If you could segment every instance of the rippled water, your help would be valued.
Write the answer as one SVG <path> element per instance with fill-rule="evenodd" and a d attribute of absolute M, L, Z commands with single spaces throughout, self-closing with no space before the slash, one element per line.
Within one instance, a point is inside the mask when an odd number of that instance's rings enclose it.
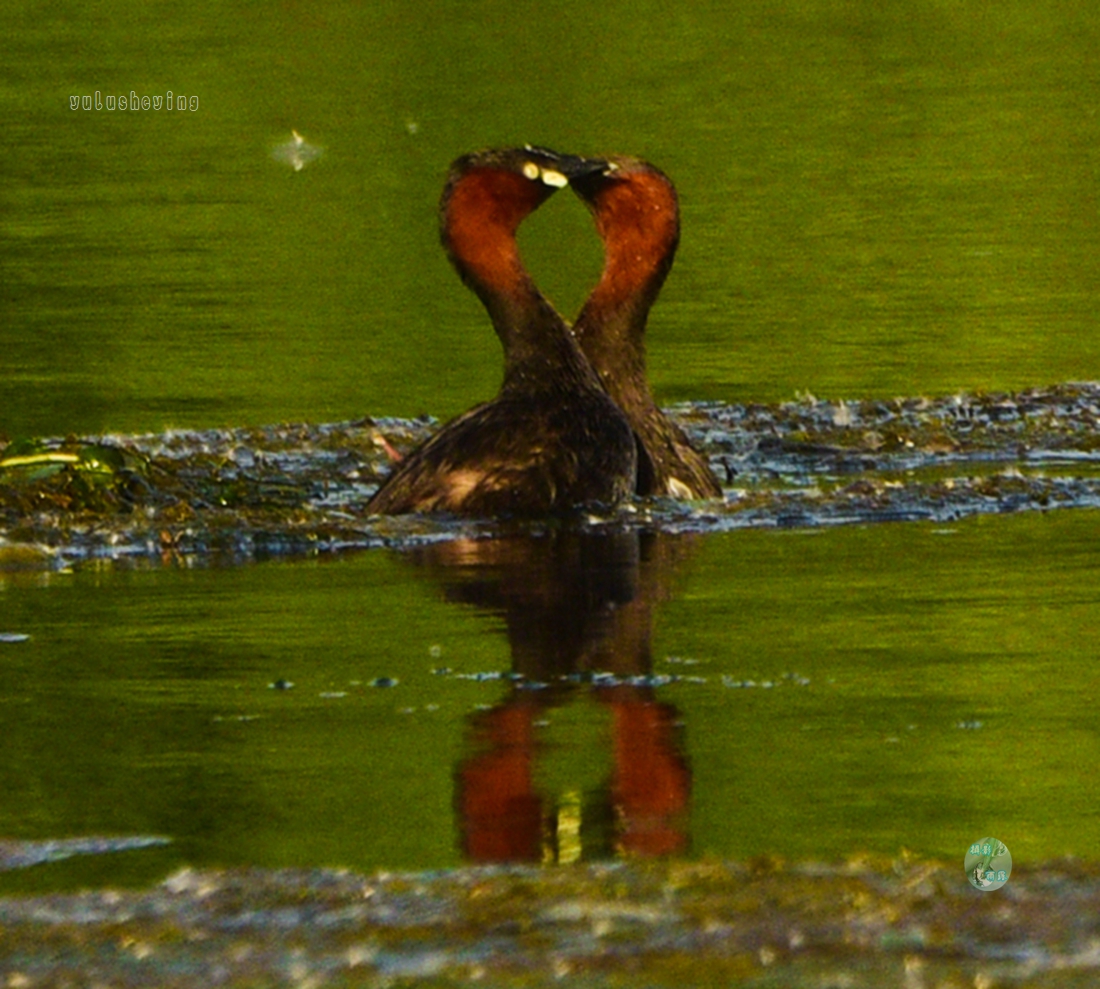
<path fill-rule="evenodd" d="M 0 833 L 23 838 L 116 834 L 168 835 L 170 846 L 12 874 L 6 886 L 156 876 L 173 863 L 430 867 L 480 860 L 603 857 L 624 850 L 829 858 L 859 848 L 950 857 L 979 833 L 996 831 L 1022 860 L 1096 854 L 1098 837 L 1087 800 L 1095 751 L 1091 622 L 1099 594 L 1092 511 L 1063 511 L 926 523 L 746 531 L 705 536 L 572 529 L 506 538 L 415 540 L 411 547 L 233 567 L 202 565 L 130 570 L 84 563 L 72 571 L 11 575 L 2 583 L 5 629 L 28 639 L 3 643 L 5 751 Z"/>
<path fill-rule="evenodd" d="M 573 12 L 514 8 L 492 0 L 475 19 L 461 3 L 427 14 L 390 3 L 227 13 L 180 7 L 169 30 L 139 10 L 79 18 L 23 2 L 9 10 L 10 60 L 0 91 L 7 113 L 0 247 L 6 290 L 0 382 L 0 432 L 17 436 L 349 420 L 365 414 L 449 416 L 492 394 L 499 381 L 499 349 L 479 306 L 449 269 L 437 242 L 435 208 L 448 162 L 475 147 L 533 142 L 576 152 L 616 151 L 646 156 L 664 168 L 680 187 L 684 217 L 683 248 L 649 328 L 651 373 L 661 400 L 778 401 L 805 390 L 833 400 L 1016 389 L 1099 376 L 1096 326 L 1099 246 L 1095 212 L 1098 82 L 1086 70 L 1100 34 L 1100 16 L 1089 5 L 1013 0 L 989 8 L 922 1 L 890 6 L 785 1 L 741 10 L 696 7 L 673 16 L 652 1 Z M 567 314 L 576 313 L 599 267 L 599 250 L 585 209 L 563 192 L 524 225 L 522 244 L 539 281 Z M 156 96 L 197 97 L 195 110 L 71 110 L 72 95 Z M 325 153 L 298 171 L 271 156 L 295 131 Z"/>

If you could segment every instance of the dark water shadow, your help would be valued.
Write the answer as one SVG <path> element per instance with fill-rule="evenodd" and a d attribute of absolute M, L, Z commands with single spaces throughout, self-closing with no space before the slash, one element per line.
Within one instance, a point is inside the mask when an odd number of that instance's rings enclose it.
<path fill-rule="evenodd" d="M 416 548 L 402 555 L 442 587 L 446 599 L 501 617 L 512 655 L 511 689 L 502 702 L 469 715 L 466 729 L 469 752 L 455 768 L 455 804 L 461 849 L 469 861 L 568 861 L 626 854 L 650 856 L 682 852 L 691 844 L 688 826 L 692 781 L 677 708 L 657 698 L 651 644 L 654 609 L 670 596 L 673 576 L 692 551 L 692 538 L 652 532 L 560 530 L 537 536 L 526 535 L 487 540 L 459 539 Z M 591 716 L 610 720 L 610 776 L 578 804 L 561 801 L 539 785 L 539 765 L 546 756 L 539 730 L 550 710 L 592 699 Z"/>

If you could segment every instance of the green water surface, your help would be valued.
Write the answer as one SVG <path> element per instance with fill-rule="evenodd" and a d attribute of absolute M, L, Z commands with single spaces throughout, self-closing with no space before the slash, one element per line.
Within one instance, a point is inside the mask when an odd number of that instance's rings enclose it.
<path fill-rule="evenodd" d="M 492 394 L 499 380 L 499 347 L 478 304 L 449 269 L 437 242 L 435 207 L 448 162 L 472 148 L 537 142 L 573 152 L 615 151 L 645 156 L 665 168 L 681 189 L 685 229 L 679 259 L 651 325 L 650 366 L 659 399 L 779 400 L 801 391 L 852 398 L 1012 388 L 1097 377 L 1100 234 L 1097 213 L 1100 84 L 1089 70 L 1100 42 L 1100 8 L 1071 0 L 1009 0 L 993 5 L 927 0 L 890 3 L 783 0 L 756 5 L 484 3 L 331 3 L 321 9 L 229 3 L 7 5 L 7 64 L 0 85 L 5 121 L 5 179 L 0 191 L 0 434 L 32 434 L 344 419 L 364 414 L 449 416 Z M 586 213 L 568 193 L 557 196 L 523 228 L 523 245 L 539 281 L 567 314 L 575 314 L 599 269 L 600 251 Z M 197 99 L 195 111 L 70 109 L 70 97 L 167 94 Z M 326 154 L 298 173 L 269 156 L 294 127 Z"/>
<path fill-rule="evenodd" d="M 32 636 L 27 642 L 0 646 L 3 675 L 0 834 L 26 840 L 89 834 L 160 834 L 174 839 L 169 847 L 6 874 L 2 886 L 154 878 L 173 864 L 345 865 L 362 869 L 440 867 L 462 863 L 456 795 L 458 768 L 470 756 L 475 718 L 515 696 L 508 682 L 460 679 L 452 674 L 508 672 L 514 668 L 500 613 L 456 602 L 437 579 L 400 553 L 373 551 L 327 561 L 276 562 L 234 569 L 81 572 L 0 582 L 5 628 Z M 965 520 L 949 528 L 899 523 L 818 531 L 742 532 L 685 542 L 652 618 L 653 671 L 681 677 L 652 693 L 675 710 L 692 785 L 685 831 L 689 853 L 739 858 L 764 854 L 831 860 L 862 850 L 960 858 L 974 838 L 996 833 L 1019 863 L 1068 854 L 1100 856 L 1094 765 L 1100 755 L 1093 699 L 1098 688 L 1094 619 L 1100 600 L 1100 565 L 1093 512 L 1067 512 Z M 535 788 L 548 807 L 581 803 L 608 779 L 615 745 L 607 707 L 584 687 L 539 714 Z M 608 851 L 591 844 L 581 855 L 599 858 Z M 392 687 L 371 686 L 380 676 L 399 681 Z"/>

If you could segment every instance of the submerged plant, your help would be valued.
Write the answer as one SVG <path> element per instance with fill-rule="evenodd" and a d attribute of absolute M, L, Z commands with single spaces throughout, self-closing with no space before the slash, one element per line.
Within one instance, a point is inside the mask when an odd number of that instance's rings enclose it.
<path fill-rule="evenodd" d="M 107 512 L 123 510 L 128 511 L 146 488 L 146 462 L 138 455 L 117 446 L 83 441 L 70 437 L 63 440 L 26 440 L 10 444 L 0 456 L 0 506 L 22 514 L 45 510 Z"/>

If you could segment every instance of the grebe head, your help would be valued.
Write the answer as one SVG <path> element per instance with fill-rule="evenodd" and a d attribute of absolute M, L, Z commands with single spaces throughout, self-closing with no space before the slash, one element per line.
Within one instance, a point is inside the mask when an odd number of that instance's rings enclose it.
<path fill-rule="evenodd" d="M 528 279 L 519 260 L 515 237 L 519 224 L 555 192 L 577 177 L 606 169 L 607 162 L 560 154 L 542 147 L 526 146 L 521 148 L 487 150 L 461 156 L 452 164 L 440 203 L 441 240 L 452 262 L 465 282 L 487 302 L 486 295 L 509 294 Z"/>
<path fill-rule="evenodd" d="M 637 158 L 612 156 L 604 169 L 577 176 L 570 184 L 590 209 L 606 251 L 602 275 L 574 323 L 573 331 L 584 353 L 607 390 L 625 414 L 639 440 L 638 493 L 697 498 L 721 495 L 721 489 L 705 458 L 693 449 L 688 438 L 657 406 L 647 381 L 644 337 L 649 312 L 671 268 L 679 240 L 680 225 L 677 194 L 671 180 L 657 168 Z"/>
<path fill-rule="evenodd" d="M 655 166 L 636 158 L 610 155 L 603 170 L 591 168 L 571 181 L 571 186 L 591 211 L 606 251 L 605 270 L 592 302 L 609 306 L 635 301 L 649 307 L 655 299 L 671 267 L 679 241 L 680 229 L 678 198 L 672 181 Z"/>

